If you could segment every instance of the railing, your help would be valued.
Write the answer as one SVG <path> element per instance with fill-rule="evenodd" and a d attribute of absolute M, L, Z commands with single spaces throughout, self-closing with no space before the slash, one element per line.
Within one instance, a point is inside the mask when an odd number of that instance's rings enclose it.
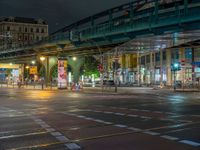
<path fill-rule="evenodd" d="M 126 32 L 133 32 L 142 30 L 146 29 L 150 30 L 154 27 L 169 25 L 177 23 L 181 23 L 184 21 L 191 21 L 196 18 L 200 20 L 200 4 L 199 0 L 188 0 L 191 2 L 186 7 L 182 0 L 178 0 L 172 4 L 163 5 L 159 5 L 163 0 L 158 0 L 158 4 L 157 9 L 155 4 L 157 0 L 136 0 L 131 4 L 126 4 L 122 6 L 115 8 L 111 9 L 113 12 L 118 11 L 122 11 L 127 10 L 131 11 L 131 7 L 134 6 L 134 9 L 138 9 L 134 14 L 130 14 L 133 12 L 129 12 L 128 15 L 124 15 L 116 17 L 111 20 L 104 21 L 96 25 L 92 25 L 86 28 L 79 28 L 79 26 L 72 26 L 63 31 L 58 32 L 40 41 L 35 43 L 31 43 L 28 45 L 22 48 L 13 49 L 0 52 L 2 55 L 10 53 L 14 53 L 33 48 L 38 46 L 42 46 L 44 44 L 56 44 L 63 41 L 74 42 L 81 40 L 85 40 L 113 35 L 120 34 Z M 149 4 L 147 8 L 138 7 L 144 5 Z M 107 11 L 107 14 L 101 13 L 104 14 L 98 18 L 104 16 L 109 15 Z M 88 22 L 81 21 L 84 23 L 88 23 L 90 19 L 86 19 Z M 81 27 L 81 25 L 83 24 L 79 23 Z"/>

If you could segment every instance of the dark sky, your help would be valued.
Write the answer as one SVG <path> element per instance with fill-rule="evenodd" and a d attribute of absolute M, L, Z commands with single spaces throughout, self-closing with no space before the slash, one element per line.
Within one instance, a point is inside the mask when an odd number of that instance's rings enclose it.
<path fill-rule="evenodd" d="M 99 12 L 130 1 L 131 0 L 0 0 L 0 16 L 13 16 L 28 17 L 41 18 L 45 19 L 48 23 L 49 24 L 50 32 L 54 31 L 60 28 L 70 24 L 83 18 Z"/>

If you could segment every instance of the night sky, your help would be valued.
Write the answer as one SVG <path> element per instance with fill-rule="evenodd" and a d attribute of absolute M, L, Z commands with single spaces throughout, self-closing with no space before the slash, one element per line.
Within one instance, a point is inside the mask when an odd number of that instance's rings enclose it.
<path fill-rule="evenodd" d="M 86 17 L 102 11 L 119 5 L 131 1 L 129 0 L 0 0 L 0 16 L 14 16 L 25 17 L 38 18 L 42 18 L 46 20 L 48 22 L 49 26 L 50 32 L 56 31 L 56 30 L 72 23 Z"/>

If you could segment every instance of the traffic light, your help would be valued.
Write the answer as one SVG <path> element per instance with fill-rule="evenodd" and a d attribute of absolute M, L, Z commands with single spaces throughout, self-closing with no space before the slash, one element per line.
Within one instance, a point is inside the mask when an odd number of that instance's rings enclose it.
<path fill-rule="evenodd" d="M 98 66 L 98 70 L 99 72 L 103 72 L 103 64 L 99 64 Z"/>
<path fill-rule="evenodd" d="M 171 71 L 180 71 L 181 70 L 181 66 L 180 62 L 175 62 L 177 63 L 171 64 Z"/>

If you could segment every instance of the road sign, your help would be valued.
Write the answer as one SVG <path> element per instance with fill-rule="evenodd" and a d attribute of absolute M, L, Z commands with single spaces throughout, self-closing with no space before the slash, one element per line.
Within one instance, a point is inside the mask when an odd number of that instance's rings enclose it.
<path fill-rule="evenodd" d="M 37 68 L 37 66 L 30 66 L 29 74 L 33 74 L 34 75 L 38 73 Z"/>

